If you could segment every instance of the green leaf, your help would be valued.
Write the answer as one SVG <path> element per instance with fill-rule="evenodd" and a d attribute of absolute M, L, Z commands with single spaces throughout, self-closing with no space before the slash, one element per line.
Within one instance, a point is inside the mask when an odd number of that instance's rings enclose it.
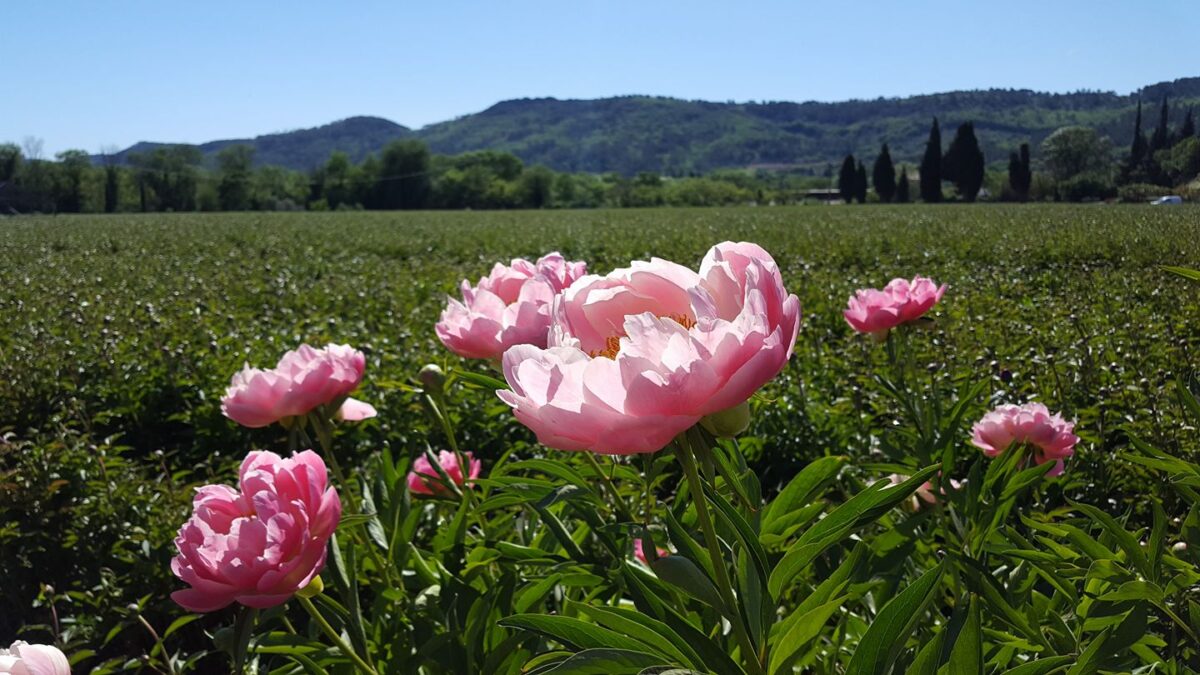
<path fill-rule="evenodd" d="M 1048 675 L 1053 672 L 1066 666 L 1071 665 L 1074 661 L 1074 657 L 1068 656 L 1052 656 L 1028 662 L 1014 668 L 1005 671 L 1004 675 Z"/>
<path fill-rule="evenodd" d="M 1156 604 L 1164 602 L 1164 595 L 1162 589 L 1156 584 L 1146 581 L 1130 581 L 1123 584 L 1116 590 L 1100 596 L 1100 600 L 1112 602 L 1136 600 L 1144 600 Z"/>
<path fill-rule="evenodd" d="M 641 642 L 658 654 L 671 662 L 693 668 L 703 667 L 703 662 L 687 642 L 667 625 L 636 611 L 618 607 L 596 606 L 575 602 L 567 599 L 565 607 L 577 613 L 586 616 L 599 625 L 624 634 Z"/>
<path fill-rule="evenodd" d="M 890 672 L 916 624 L 924 618 L 925 609 L 934 597 L 943 572 L 943 565 L 939 565 L 924 574 L 888 602 L 878 614 L 861 639 L 846 671 L 846 675 L 884 675 Z"/>
<path fill-rule="evenodd" d="M 892 486 L 885 481 L 876 482 L 836 508 L 824 518 L 808 529 L 790 548 L 771 573 L 769 584 L 769 590 L 773 597 L 779 597 L 787 584 L 814 559 L 826 549 L 848 537 L 851 533 L 873 522 L 907 498 L 936 473 L 939 467 L 935 464 L 920 471 L 899 485 Z"/>
<path fill-rule="evenodd" d="M 983 640 L 980 613 L 980 602 L 978 598 L 970 596 L 967 621 L 958 634 L 953 646 L 948 664 L 950 673 L 957 675 L 982 675 L 984 671 L 983 650 L 982 646 Z"/>
<path fill-rule="evenodd" d="M 942 629 L 933 638 L 921 648 L 913 662 L 906 671 L 906 675 L 936 675 L 941 662 L 946 630 Z"/>
<path fill-rule="evenodd" d="M 464 381 L 482 388 L 496 390 L 501 390 L 508 389 L 507 383 L 503 380 L 480 373 L 455 368 L 450 371 L 453 376 Z"/>
<path fill-rule="evenodd" d="M 1122 526 L 1109 514 L 1093 506 L 1072 501 L 1070 503 L 1073 508 L 1081 511 L 1095 521 L 1099 522 L 1103 527 L 1114 539 L 1118 545 L 1126 554 L 1131 564 L 1144 575 L 1149 577 L 1148 562 L 1138 540 Z"/>
<path fill-rule="evenodd" d="M 843 596 L 808 611 L 792 624 L 790 628 L 772 647 L 769 672 L 779 672 L 788 667 L 789 663 L 815 638 L 819 636 L 829 619 L 841 606 L 849 596 Z"/>
<path fill-rule="evenodd" d="M 1200 281 L 1200 271 L 1190 268 L 1179 266 L 1160 265 L 1159 269 L 1186 279 L 1193 281 Z"/>
<path fill-rule="evenodd" d="M 601 672 L 608 675 L 636 675 L 649 668 L 669 665 L 662 662 L 661 658 L 647 653 L 622 649 L 602 648 L 594 648 L 581 651 L 550 667 L 534 671 L 539 675 L 596 675 Z"/>
<path fill-rule="evenodd" d="M 1103 654 L 1102 650 L 1112 628 L 1105 629 L 1092 640 L 1079 656 L 1074 666 L 1068 671 L 1066 675 L 1093 675 L 1097 672 L 1102 661 Z"/>
<path fill-rule="evenodd" d="M 499 624 L 506 627 L 515 628 L 537 633 L 579 650 L 612 648 L 637 652 L 645 649 L 645 645 L 635 640 L 608 629 L 572 617 L 538 614 L 519 614 L 500 619 Z"/>
<path fill-rule="evenodd" d="M 682 555 L 669 555 L 657 559 L 651 564 L 651 568 L 660 579 L 679 588 L 692 597 L 716 609 L 727 618 L 731 618 L 732 609 L 725 606 L 716 587 L 709 577 L 692 561 Z"/>
<path fill-rule="evenodd" d="M 817 497 L 827 484 L 833 480 L 846 462 L 846 458 L 841 456 L 830 456 L 820 458 L 810 463 L 788 483 L 786 487 L 778 494 L 764 514 L 762 520 L 762 529 L 764 533 L 778 534 L 782 529 L 781 524 L 785 522 L 786 516 L 808 505 Z"/>
<path fill-rule="evenodd" d="M 1044 477 L 1046 473 L 1055 467 L 1055 462 L 1048 462 L 1020 471 L 1007 481 L 999 499 L 1000 502 L 1004 502 L 1017 496 L 1021 491 L 1038 482 Z"/>

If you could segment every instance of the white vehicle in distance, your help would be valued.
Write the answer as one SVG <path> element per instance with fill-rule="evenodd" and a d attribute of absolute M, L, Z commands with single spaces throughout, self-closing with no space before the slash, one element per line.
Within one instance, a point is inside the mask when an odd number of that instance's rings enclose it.
<path fill-rule="evenodd" d="M 1180 196 L 1168 195 L 1156 199 L 1151 202 L 1152 205 L 1165 205 L 1182 204 L 1183 200 Z"/>

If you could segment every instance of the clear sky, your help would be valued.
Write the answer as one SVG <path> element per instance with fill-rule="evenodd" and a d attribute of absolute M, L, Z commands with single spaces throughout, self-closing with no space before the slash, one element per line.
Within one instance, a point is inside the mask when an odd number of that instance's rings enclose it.
<path fill-rule="evenodd" d="M 1200 74 L 1200 4 L 1195 0 L 1116 1 L 1021 0 L 950 2 L 945 0 L 835 1 L 566 1 L 282 2 L 247 0 L 236 2 L 0 0 L 0 141 L 42 137 L 47 155 L 70 147 L 96 151 L 106 145 L 125 147 L 139 140 L 199 142 L 314 126 L 354 115 L 378 115 L 415 128 L 483 109 L 500 100 L 522 97 L 590 98 L 636 93 L 714 100 L 838 100 L 993 87 L 1062 91 L 1097 89 L 1126 93 L 1146 84 Z"/>

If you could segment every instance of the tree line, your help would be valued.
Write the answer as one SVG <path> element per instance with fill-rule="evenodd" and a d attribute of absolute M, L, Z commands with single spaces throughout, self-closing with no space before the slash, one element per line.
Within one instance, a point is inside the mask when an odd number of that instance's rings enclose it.
<path fill-rule="evenodd" d="M 915 176 L 906 163 L 897 167 L 885 142 L 868 171 L 863 161 L 847 153 L 835 178 L 832 166 L 823 177 L 785 171 L 721 170 L 702 175 L 668 177 L 646 171 L 635 175 L 557 172 L 541 165 L 529 166 L 509 152 L 479 151 L 450 156 L 432 154 L 420 140 L 396 140 L 356 165 L 346 153 L 334 151 L 325 163 L 305 173 L 254 162 L 254 149 L 246 145 L 227 145 L 208 164 L 196 146 L 174 145 L 131 154 L 122 162 L 110 152 L 95 159 L 82 150 L 67 150 L 51 161 L 42 157 L 40 140 L 0 144 L 0 213 L 389 209 L 483 209 L 706 206 L 795 203 L 804 201 L 810 190 L 824 191 L 834 179 L 842 201 L 890 203 L 993 200 L 1079 201 L 1119 197 L 1136 201 L 1173 191 L 1200 199 L 1200 141 L 1190 107 L 1179 125 L 1172 126 L 1169 101 L 1163 97 L 1156 126 L 1148 137 L 1143 131 L 1142 106 L 1138 105 L 1133 142 L 1127 153 L 1119 158 L 1108 138 L 1085 126 L 1061 127 L 1041 142 L 1036 165 L 1029 142 L 1010 152 L 1006 171 L 998 161 L 989 167 L 971 121 L 960 124 L 944 152 L 939 121 L 934 117 Z"/>
<path fill-rule="evenodd" d="M 971 121 L 960 125 L 944 154 L 939 121 L 933 118 L 923 156 L 917 169 L 919 196 L 923 202 L 935 203 L 951 199 L 973 203 L 990 183 L 987 198 L 1010 201 L 1085 201 L 1119 197 L 1133 202 L 1175 191 L 1200 199 L 1200 141 L 1194 121 L 1194 111 L 1189 107 L 1177 128 L 1170 124 L 1170 101 L 1164 96 L 1159 109 L 1158 122 L 1148 139 L 1142 129 L 1142 104 L 1138 103 L 1133 142 L 1127 155 L 1118 159 L 1108 138 L 1088 127 L 1072 126 L 1059 128 L 1040 143 L 1040 165 L 1035 171 L 1029 142 L 1010 153 L 1004 180 L 997 180 L 999 171 L 989 169 Z M 902 203 L 910 201 L 908 167 L 895 168 L 887 143 L 883 144 L 873 164 L 871 185 L 863 162 L 847 153 L 837 177 L 837 189 L 844 203 L 867 203 L 870 186 L 874 187 L 874 201 Z M 944 190 L 947 182 L 953 189 L 949 197 Z"/>

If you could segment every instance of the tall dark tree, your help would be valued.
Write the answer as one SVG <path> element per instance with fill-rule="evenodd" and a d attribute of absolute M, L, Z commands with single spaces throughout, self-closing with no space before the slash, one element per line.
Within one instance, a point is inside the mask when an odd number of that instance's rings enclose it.
<path fill-rule="evenodd" d="M 1159 121 L 1150 139 L 1148 148 L 1149 154 L 1152 158 L 1155 152 L 1169 147 L 1170 143 L 1169 120 L 1169 105 L 1167 96 L 1164 94 L 1160 108 L 1160 114 Z"/>
<path fill-rule="evenodd" d="M 1131 143 L 1129 156 L 1121 168 L 1119 178 L 1121 183 L 1134 182 L 1140 178 L 1144 180 L 1144 167 L 1148 153 L 1148 143 L 1142 131 L 1142 103 L 1138 102 L 1133 138 Z"/>
<path fill-rule="evenodd" d="M 1189 138 L 1196 135 L 1196 129 L 1193 114 L 1193 110 L 1190 106 L 1187 111 L 1182 125 L 1180 130 L 1179 139 L 1182 140 Z"/>
<path fill-rule="evenodd" d="M 838 190 L 843 201 L 848 204 L 852 201 L 856 193 L 856 185 L 857 181 L 855 160 L 853 155 L 847 155 L 844 159 L 839 173 L 837 182 Z"/>
<path fill-rule="evenodd" d="M 920 175 L 920 194 L 923 201 L 932 203 L 942 201 L 942 168 L 941 135 L 938 120 L 934 117 L 924 155 L 919 169 Z"/>
<path fill-rule="evenodd" d="M 981 188 L 985 171 L 984 158 L 975 135 L 972 121 L 959 126 L 943 159 L 942 168 L 942 177 L 953 182 L 958 190 L 960 196 L 964 201 L 973 202 Z"/>
<path fill-rule="evenodd" d="M 882 148 L 874 163 L 872 175 L 874 188 L 881 202 L 887 203 L 892 201 L 896 189 L 895 180 L 895 168 L 886 142 Z"/>
<path fill-rule="evenodd" d="M 895 203 L 908 203 L 910 200 L 910 187 L 908 175 L 908 171 L 906 166 L 902 166 L 899 172 L 896 182 L 896 188 L 894 198 Z"/>
<path fill-rule="evenodd" d="M 217 156 L 219 182 L 218 187 L 218 198 L 220 209 L 224 211 L 235 211 L 246 210 L 250 205 L 250 183 L 254 152 L 254 147 L 243 144 L 236 144 L 223 148 Z"/>
<path fill-rule="evenodd" d="M 868 181 L 865 167 L 860 160 L 857 164 L 857 168 L 855 176 L 855 198 L 861 204 L 866 203 L 868 188 Z"/>
<path fill-rule="evenodd" d="M 113 213 L 117 210 L 120 199 L 120 170 L 114 163 L 110 163 L 105 166 L 104 209 L 104 213 Z"/>
<path fill-rule="evenodd" d="M 1028 200 L 1032 179 L 1030 164 L 1030 152 L 1028 143 L 1020 145 L 1020 151 L 1011 153 L 1008 167 L 1009 183 L 1010 188 L 1019 201 L 1024 201 Z"/>

